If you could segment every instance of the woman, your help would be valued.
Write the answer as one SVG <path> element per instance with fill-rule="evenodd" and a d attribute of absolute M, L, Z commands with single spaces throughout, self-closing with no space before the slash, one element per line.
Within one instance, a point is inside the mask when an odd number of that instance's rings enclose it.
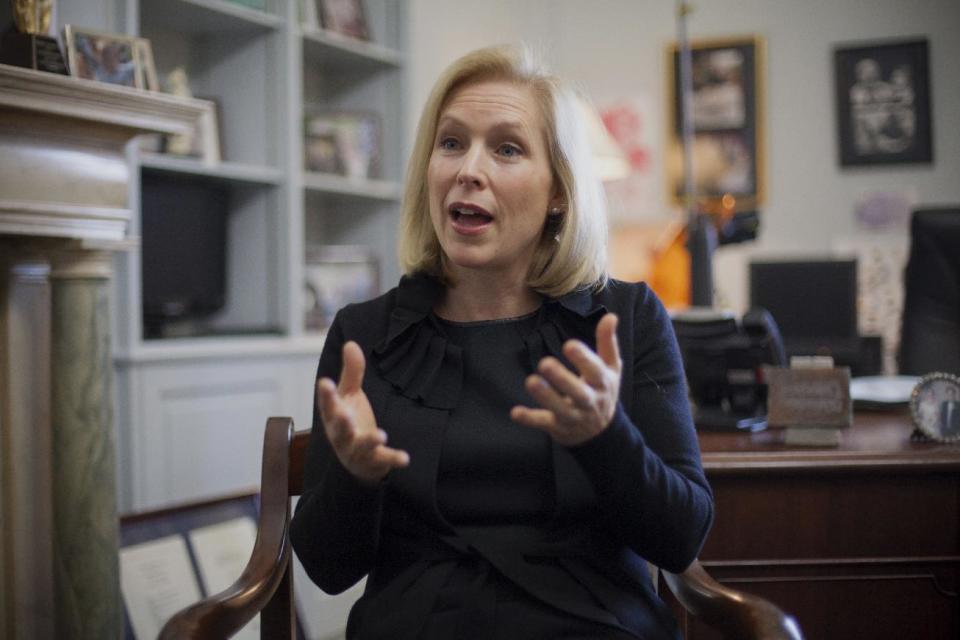
<path fill-rule="evenodd" d="M 378 299 L 341 309 L 329 332 L 318 370 L 317 402 L 302 495 L 291 529 L 292 542 L 309 575 L 325 592 L 338 593 L 368 575 L 365 593 L 351 611 L 346 635 L 358 638 L 675 638 L 676 625 L 651 586 L 647 560 L 677 573 L 696 557 L 712 519 L 712 497 L 701 468 L 677 347 L 667 315 L 648 287 L 606 280 L 604 201 L 571 93 L 512 48 L 478 50 L 458 60 L 441 76 L 425 107 L 408 171 L 399 252 L 406 274 L 399 286 Z"/>

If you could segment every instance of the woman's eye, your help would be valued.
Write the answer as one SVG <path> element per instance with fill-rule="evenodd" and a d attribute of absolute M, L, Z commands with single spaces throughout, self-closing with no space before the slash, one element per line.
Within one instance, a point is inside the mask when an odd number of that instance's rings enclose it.
<path fill-rule="evenodd" d="M 522 152 L 520 148 L 514 144 L 504 143 L 498 148 L 498 152 L 502 155 L 509 157 L 513 157 L 521 155 Z"/>
<path fill-rule="evenodd" d="M 441 138 L 439 145 L 440 148 L 446 150 L 452 150 L 457 149 L 459 145 L 456 139 L 451 137 Z"/>

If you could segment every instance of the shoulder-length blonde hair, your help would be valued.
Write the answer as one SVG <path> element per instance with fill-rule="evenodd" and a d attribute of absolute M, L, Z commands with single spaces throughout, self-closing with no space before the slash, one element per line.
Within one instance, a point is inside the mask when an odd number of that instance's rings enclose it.
<path fill-rule="evenodd" d="M 591 152 L 576 93 L 540 67 L 526 47 L 501 46 L 476 50 L 460 58 L 444 71 L 430 93 L 421 116 L 407 172 L 399 240 L 398 255 L 402 269 L 409 274 L 422 271 L 446 280 L 443 265 L 444 257 L 430 218 L 427 179 L 427 169 L 433 149 L 438 121 L 448 99 L 455 90 L 469 83 L 491 79 L 506 80 L 531 88 L 543 118 L 547 145 L 555 185 L 565 205 L 558 224 L 549 216 L 527 276 L 527 285 L 542 294 L 557 297 L 581 288 L 601 288 L 607 283 L 607 243 L 606 202 L 602 186 L 593 168 Z"/>

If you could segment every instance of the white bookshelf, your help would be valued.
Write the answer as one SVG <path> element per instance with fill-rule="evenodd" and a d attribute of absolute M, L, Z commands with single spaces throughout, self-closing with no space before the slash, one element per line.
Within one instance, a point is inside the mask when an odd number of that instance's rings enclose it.
<path fill-rule="evenodd" d="M 76 0 L 58 4 L 58 28 L 65 24 L 149 38 L 160 82 L 176 67 L 185 68 L 193 96 L 215 101 L 219 114 L 220 162 L 130 148 L 128 158 L 133 179 L 128 198 L 135 215 L 127 234 L 144 240 L 139 216 L 144 202 L 144 188 L 160 181 L 173 190 L 207 184 L 225 192 L 227 203 L 227 303 L 196 336 L 173 332 L 162 338 L 144 339 L 141 250 L 136 246 L 116 260 L 112 338 L 115 370 L 119 512 L 126 513 L 217 496 L 258 485 L 263 429 L 269 415 L 291 415 L 299 429 L 310 428 L 315 373 L 325 334 L 305 329 L 304 260 L 312 244 L 363 245 L 377 259 L 381 291 L 394 285 L 398 277 L 394 246 L 402 190 L 405 64 L 406 0 L 363 0 L 371 38 L 364 42 L 301 23 L 300 0 L 264 0 L 263 10 L 227 0 Z M 304 115 L 316 109 L 373 112 L 380 121 L 382 151 L 377 172 L 361 179 L 304 171 Z M 326 599 L 322 637 L 340 636 L 355 591 L 336 599 Z M 302 596 L 311 597 L 310 585 L 297 585 Z"/>
<path fill-rule="evenodd" d="M 346 196 L 360 200 L 381 201 L 392 203 L 398 203 L 402 195 L 402 186 L 399 182 L 374 179 L 354 179 L 338 175 L 312 172 L 305 172 L 303 178 L 303 186 L 306 191 L 323 194 Z"/>
<path fill-rule="evenodd" d="M 128 196 L 133 210 L 139 212 L 144 202 L 144 182 L 173 189 L 209 184 L 224 192 L 228 203 L 227 248 L 227 302 L 223 309 L 204 321 L 203 331 L 175 330 L 160 338 L 144 338 L 140 247 L 131 249 L 116 262 L 113 349 L 115 357 L 121 513 L 203 498 L 259 482 L 259 468 L 237 462 L 258 459 L 265 419 L 271 415 L 293 415 L 298 428 L 309 428 L 315 370 L 324 339 L 324 332 L 308 331 L 304 324 L 304 264 L 311 245 L 344 244 L 365 246 L 378 262 L 380 290 L 391 288 L 398 278 L 394 246 L 401 195 L 406 3 L 402 0 L 363 0 L 371 38 L 367 42 L 301 23 L 300 0 L 264 0 L 263 10 L 227 0 L 80 0 L 59 5 L 58 22 L 103 31 L 122 32 L 150 39 L 162 89 L 165 77 L 177 66 L 186 70 L 192 95 L 217 103 L 221 162 L 131 148 L 128 156 L 135 179 Z M 316 110 L 373 112 L 379 120 L 382 151 L 377 172 L 361 179 L 304 170 L 305 115 Z M 220 460 L 192 459 L 224 433 L 232 434 Z M 144 240 L 138 214 L 130 225 L 129 236 Z"/>
<path fill-rule="evenodd" d="M 159 153 L 141 153 L 139 163 L 140 168 L 155 171 L 216 179 L 227 182 L 241 184 L 269 186 L 282 186 L 285 180 L 283 172 L 276 167 L 246 163 L 230 162 L 206 163 L 196 158 L 182 157 Z"/>
<path fill-rule="evenodd" d="M 187 36 L 196 34 L 205 35 L 213 32 L 237 34 L 255 32 L 265 30 L 280 30 L 286 26 L 286 16 L 279 12 L 274 12 L 270 6 L 264 11 L 226 0 L 141 0 L 138 7 L 141 18 L 149 21 L 152 28 L 172 28 Z"/>
<path fill-rule="evenodd" d="M 404 55 L 397 49 L 359 40 L 321 29 L 301 29 L 304 47 L 310 57 L 317 59 L 324 67 L 341 68 L 345 70 L 399 68 L 403 65 Z"/>

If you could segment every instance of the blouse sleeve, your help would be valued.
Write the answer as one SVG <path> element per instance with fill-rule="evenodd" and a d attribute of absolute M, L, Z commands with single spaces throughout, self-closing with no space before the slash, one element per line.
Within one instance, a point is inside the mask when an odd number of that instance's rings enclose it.
<path fill-rule="evenodd" d="M 312 429 L 304 469 L 303 493 L 297 505 L 290 529 L 291 542 L 308 575 L 321 589 L 330 594 L 337 594 L 351 587 L 372 569 L 376 550 L 383 491 L 381 487 L 366 487 L 342 466 L 329 444 L 315 399 Z M 337 381 L 341 369 L 342 347 L 345 341 L 340 313 L 329 330 L 319 362 L 317 378 L 327 377 Z"/>
<path fill-rule="evenodd" d="M 649 289 L 643 286 L 637 300 L 633 325 L 622 329 L 633 334 L 620 337 L 621 344 L 633 344 L 632 353 L 622 353 L 625 367 L 632 366 L 632 388 L 622 388 L 620 401 L 611 424 L 598 437 L 570 450 L 592 480 L 606 524 L 622 541 L 643 557 L 669 572 L 681 572 L 697 557 L 708 532 L 713 516 L 712 494 L 701 465 L 699 448 L 688 404 L 682 361 L 669 317 L 659 300 Z"/>

